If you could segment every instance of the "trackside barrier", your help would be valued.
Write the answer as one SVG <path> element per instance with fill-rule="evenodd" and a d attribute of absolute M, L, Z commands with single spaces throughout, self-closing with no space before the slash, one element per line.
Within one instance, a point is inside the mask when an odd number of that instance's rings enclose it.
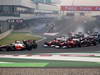
<path fill-rule="evenodd" d="M 29 54 L 24 55 L 16 54 L 10 55 L 0 54 L 0 57 L 4 57 L 2 56 L 7 57 L 5 56 L 10 57 L 31 57 L 35 56 L 42 57 L 49 57 L 54 55 L 52 54 L 35 54 L 37 55 Z M 89 54 L 91 55 L 80 55 L 82 54 L 79 55 L 75 54 L 77 55 L 69 54 L 60 54 L 55 56 L 68 57 L 66 56 L 71 57 L 87 57 L 91 56 L 89 57 L 94 56 L 98 56 L 94 54 L 94 55 Z"/>
<path fill-rule="evenodd" d="M 9 30 L 1 34 L 0 35 L 0 40 L 4 38 L 10 34 L 13 30 L 12 28 L 11 30 Z"/>

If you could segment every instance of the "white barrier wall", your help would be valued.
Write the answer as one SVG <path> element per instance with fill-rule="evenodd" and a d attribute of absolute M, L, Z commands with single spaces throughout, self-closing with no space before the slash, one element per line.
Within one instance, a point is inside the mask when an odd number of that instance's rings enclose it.
<path fill-rule="evenodd" d="M 65 5 L 68 6 L 69 4 L 69 6 L 73 5 L 80 6 L 100 6 L 100 0 L 62 0 L 62 1 L 61 5 Z"/>
<path fill-rule="evenodd" d="M 0 35 L 0 40 L 4 38 L 10 34 L 13 30 L 11 30 L 13 29 L 9 30 L 1 34 Z"/>
<path fill-rule="evenodd" d="M 78 15 L 80 15 L 80 13 L 84 13 L 84 16 L 95 16 L 100 15 L 100 11 L 65 11 L 60 13 L 62 13 L 62 15 L 67 15 L 69 13 L 75 13 L 76 17 Z"/>
<path fill-rule="evenodd" d="M 59 11 L 60 9 L 60 7 L 55 5 L 42 4 L 39 4 L 38 7 L 39 10 L 50 10 L 53 11 L 51 10 Z"/>

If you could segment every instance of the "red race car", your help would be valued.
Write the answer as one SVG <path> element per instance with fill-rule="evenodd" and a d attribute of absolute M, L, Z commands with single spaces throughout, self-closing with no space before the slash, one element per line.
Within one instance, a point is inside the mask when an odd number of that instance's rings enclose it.
<path fill-rule="evenodd" d="M 66 40 L 68 41 L 63 41 L 56 44 L 55 47 L 56 48 L 71 48 L 79 46 L 79 42 L 77 40 L 71 39 Z"/>
<path fill-rule="evenodd" d="M 55 40 L 49 42 L 45 42 L 43 46 L 46 47 L 56 47 L 54 46 L 62 41 L 58 40 L 55 39 Z"/>

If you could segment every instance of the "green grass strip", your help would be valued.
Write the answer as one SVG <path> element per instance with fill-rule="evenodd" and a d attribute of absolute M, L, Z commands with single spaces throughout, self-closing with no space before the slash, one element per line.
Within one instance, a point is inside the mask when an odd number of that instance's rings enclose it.
<path fill-rule="evenodd" d="M 96 67 L 100 67 L 100 63 L 94 62 L 89 62 L 75 61 L 66 61 L 52 60 L 45 60 L 31 59 L 21 59 L 7 58 L 0 58 L 0 62 L 10 62 L 19 63 L 19 66 L 17 67 L 22 67 L 22 66 L 27 67 L 31 67 L 26 65 L 29 63 L 43 63 L 44 64 L 45 62 L 45 65 L 44 66 L 42 65 L 42 67 Z M 37 65 L 39 66 L 30 66 L 33 67 L 41 67 L 41 65 Z M 4 64 L 3 63 L 4 67 L 7 67 L 8 65 Z M 9 65 L 10 66 L 8 67 L 12 67 L 12 65 Z M 18 66 L 13 66 L 16 67 Z M 0 67 L 2 67 L 1 65 Z M 25 66 L 24 65 L 25 63 Z"/>
<path fill-rule="evenodd" d="M 16 32 L 12 32 L 11 34 L 1 40 L 0 41 L 0 45 L 10 44 L 11 43 L 15 42 L 15 40 L 38 40 L 42 38 L 32 35 L 34 34 L 26 33 Z"/>
<path fill-rule="evenodd" d="M 0 67 L 44 67 L 49 63 L 0 63 Z"/>
<path fill-rule="evenodd" d="M 74 61 L 65 61 L 67 62 L 62 61 L 60 62 L 51 62 L 45 67 L 100 67 L 100 63 L 92 62 L 86 62 Z"/>

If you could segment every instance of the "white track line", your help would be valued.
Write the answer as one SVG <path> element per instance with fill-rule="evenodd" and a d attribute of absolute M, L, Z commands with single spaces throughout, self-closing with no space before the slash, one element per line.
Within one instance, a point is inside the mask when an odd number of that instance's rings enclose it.
<path fill-rule="evenodd" d="M 6 63 L 4 64 L 9 63 L 14 63 L 12 62 L 0 62 L 0 64 L 3 64 Z"/>
<path fill-rule="evenodd" d="M 76 56 L 79 55 L 79 56 L 82 56 L 83 55 L 83 56 L 94 55 L 94 56 L 100 56 L 100 53 L 46 53 L 46 54 L 55 54 L 55 55 L 76 55 Z M 45 54 L 45 53 L 44 53 Z"/>
<path fill-rule="evenodd" d="M 75 56 L 77 57 L 71 56 L 62 56 L 58 55 L 46 56 L 34 55 L 30 56 L 22 55 L 17 56 L 7 55 L 3 55 L 5 56 L 0 56 L 0 58 L 13 58 L 26 59 L 35 59 L 48 60 L 53 60 L 66 61 L 79 61 L 92 62 L 99 62 L 100 64 L 100 58 L 92 57 L 81 57 Z"/>

